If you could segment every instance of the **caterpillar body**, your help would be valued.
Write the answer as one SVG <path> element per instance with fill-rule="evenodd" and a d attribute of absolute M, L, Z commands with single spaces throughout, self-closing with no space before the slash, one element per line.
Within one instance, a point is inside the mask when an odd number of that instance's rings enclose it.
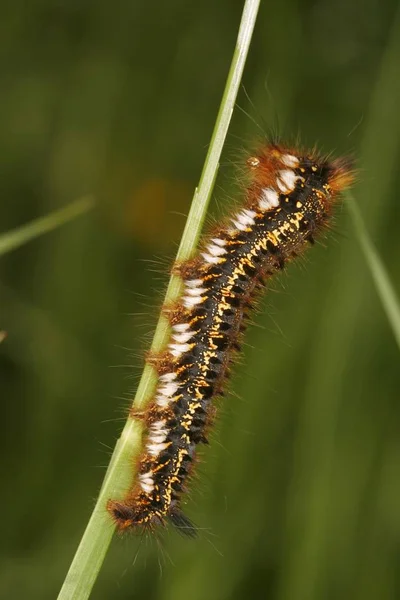
<path fill-rule="evenodd" d="M 353 181 L 353 173 L 349 159 L 332 160 L 319 156 L 316 151 L 308 152 L 270 143 L 246 160 L 250 181 L 245 191 L 243 205 L 206 239 L 195 258 L 174 268 L 185 284 L 178 306 L 166 310 L 171 324 L 171 336 L 167 349 L 151 362 L 158 369 L 159 379 L 156 391 L 145 416 L 147 429 L 144 451 L 139 459 L 137 476 L 123 501 L 109 500 L 107 507 L 120 532 L 140 525 L 150 529 L 169 520 L 183 533 L 193 537 L 197 530 L 180 509 L 181 497 L 186 488 L 195 459 L 198 444 L 207 443 L 207 431 L 215 416 L 214 399 L 222 393 L 223 384 L 246 322 L 247 313 L 257 292 L 271 276 L 284 268 L 286 262 L 301 254 L 308 245 L 313 244 L 315 236 L 329 224 L 334 206 L 341 193 Z"/>

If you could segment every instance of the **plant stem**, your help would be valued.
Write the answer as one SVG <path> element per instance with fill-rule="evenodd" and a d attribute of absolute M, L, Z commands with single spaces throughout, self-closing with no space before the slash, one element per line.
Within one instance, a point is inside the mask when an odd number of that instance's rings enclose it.
<path fill-rule="evenodd" d="M 351 194 L 347 193 L 348 207 L 353 223 L 358 241 L 364 255 L 373 280 L 374 285 L 387 317 L 397 344 L 400 349 L 400 304 L 386 269 L 380 257 L 369 236 L 357 205 Z"/>
<path fill-rule="evenodd" d="M 105 508 L 108 499 L 121 497 L 128 487 L 132 479 L 132 467 L 134 458 L 140 450 L 142 443 L 142 424 L 136 420 L 129 418 L 116 445 L 97 501 L 57 600 L 82 600 L 88 598 L 97 577 L 115 529 Z M 190 258 L 197 244 L 218 170 L 220 154 L 226 137 L 251 40 L 258 11 L 260 0 L 246 0 L 244 7 L 237 40 L 229 73 L 216 122 L 200 180 L 199 185 L 196 189 L 177 255 L 176 260 L 181 261 Z M 157 378 L 152 366 L 146 365 L 141 378 L 133 405 L 138 410 L 144 409 L 154 390 Z M 168 337 L 169 325 L 165 317 L 161 314 L 150 350 L 157 353 L 164 348 Z M 178 299 L 181 289 L 181 280 L 176 276 L 172 276 L 169 282 L 164 302 L 170 303 Z"/>
<path fill-rule="evenodd" d="M 0 256 L 15 249 L 31 240 L 44 234 L 64 224 L 91 209 L 94 205 L 94 201 L 92 197 L 88 196 L 79 199 L 62 208 L 47 215 L 34 220 L 27 224 L 0 235 Z"/>

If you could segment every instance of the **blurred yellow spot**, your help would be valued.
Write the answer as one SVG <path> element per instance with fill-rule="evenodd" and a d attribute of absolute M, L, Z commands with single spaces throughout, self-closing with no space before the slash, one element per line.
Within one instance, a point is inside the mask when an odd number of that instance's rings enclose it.
<path fill-rule="evenodd" d="M 193 190 L 190 185 L 181 181 L 173 181 L 165 179 L 153 179 L 142 182 L 144 183 L 135 190 L 126 207 L 124 226 L 129 234 L 143 242 L 159 244 L 173 240 L 178 240 L 183 229 Z"/>

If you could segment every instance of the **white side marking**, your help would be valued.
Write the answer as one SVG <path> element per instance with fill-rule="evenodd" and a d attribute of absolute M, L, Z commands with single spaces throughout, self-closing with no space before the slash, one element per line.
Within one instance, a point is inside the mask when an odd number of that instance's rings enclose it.
<path fill-rule="evenodd" d="M 280 171 L 277 180 L 277 184 L 280 190 L 284 193 L 290 192 L 294 189 L 296 181 L 297 181 L 298 177 L 295 172 L 289 169 L 290 170 L 284 170 Z"/>
<path fill-rule="evenodd" d="M 245 209 L 236 216 L 232 221 L 236 228 L 242 231 L 245 231 L 249 225 L 254 225 L 254 218 L 257 214 L 253 211 Z"/>
<path fill-rule="evenodd" d="M 163 429 L 163 428 L 165 424 L 165 420 L 163 419 L 160 420 L 155 422 L 151 424 L 151 429 L 155 430 L 159 430 Z"/>
<path fill-rule="evenodd" d="M 254 218 L 255 214 L 251 211 L 244 210 L 243 212 L 239 214 L 237 218 L 241 224 L 245 225 L 253 225 L 254 223 Z"/>
<path fill-rule="evenodd" d="M 171 353 L 176 357 L 180 356 L 183 353 L 188 351 L 192 348 L 192 344 L 169 344 L 169 348 L 171 349 Z"/>
<path fill-rule="evenodd" d="M 179 334 L 173 334 L 173 336 L 172 336 L 175 342 L 181 343 L 185 343 L 186 342 L 193 337 L 193 332 L 191 331 L 188 332 Z"/>
<path fill-rule="evenodd" d="M 209 263 L 212 264 L 217 264 L 221 262 L 221 258 L 212 256 L 212 255 L 206 253 L 202 253 L 203 258 Z"/>
<path fill-rule="evenodd" d="M 162 394 L 167 397 L 172 397 L 176 392 L 178 388 L 178 384 L 176 383 L 170 382 L 160 387 L 158 391 Z"/>
<path fill-rule="evenodd" d="M 206 288 L 202 288 L 198 287 L 200 288 L 190 288 L 186 290 L 186 293 L 190 296 L 199 296 L 205 293 L 207 290 Z"/>
<path fill-rule="evenodd" d="M 166 408 L 172 400 L 171 398 L 166 397 L 161 394 L 158 394 L 156 397 L 156 404 L 161 407 L 164 408 Z"/>
<path fill-rule="evenodd" d="M 207 248 L 211 255 L 216 256 L 220 256 L 224 254 L 226 254 L 227 251 L 223 248 L 212 244 L 210 244 Z"/>
<path fill-rule="evenodd" d="M 173 381 L 176 377 L 176 374 L 172 372 L 170 373 L 164 374 L 159 377 L 159 381 L 162 382 L 169 382 Z"/>
<path fill-rule="evenodd" d="M 189 327 L 189 324 L 187 323 L 183 323 L 181 324 L 177 324 L 173 326 L 173 330 L 178 332 L 182 332 L 186 331 Z"/>
<path fill-rule="evenodd" d="M 200 279 L 194 279 L 192 280 L 187 280 L 185 283 L 186 286 L 189 287 L 197 287 L 202 285 L 203 281 Z"/>
<path fill-rule="evenodd" d="M 293 168 L 298 167 L 299 163 L 299 159 L 295 156 L 294 155 L 286 154 L 281 157 L 281 162 L 287 166 Z"/>
<path fill-rule="evenodd" d="M 187 296 L 183 298 L 183 303 L 186 308 L 190 308 L 195 305 L 200 303 L 205 299 L 202 297 L 191 297 Z"/>
<path fill-rule="evenodd" d="M 168 430 L 164 427 L 165 421 L 161 420 L 154 423 L 150 426 L 148 442 L 147 446 L 154 444 L 159 444 L 164 443 L 168 434 Z"/>
<path fill-rule="evenodd" d="M 149 452 L 152 456 L 158 456 L 163 450 L 167 448 L 169 444 L 167 443 L 154 443 L 156 444 L 151 444 L 147 446 L 147 448 Z"/>
<path fill-rule="evenodd" d="M 154 488 L 154 484 L 149 484 L 145 482 L 141 481 L 140 480 L 140 485 L 143 491 L 147 493 L 147 494 L 151 494 L 153 492 Z"/>
<path fill-rule="evenodd" d="M 152 444 L 159 444 L 165 442 L 166 436 L 166 435 L 159 433 L 157 434 L 150 434 L 148 439 L 150 443 L 148 446 Z"/>
<path fill-rule="evenodd" d="M 277 192 L 272 188 L 264 188 L 262 191 L 262 196 L 259 201 L 259 205 L 262 210 L 269 210 L 278 206 L 279 206 L 279 196 Z"/>
<path fill-rule="evenodd" d="M 150 471 L 147 472 L 143 474 L 139 474 L 139 480 L 150 485 L 153 484 L 153 473 Z"/>
<path fill-rule="evenodd" d="M 245 225 L 237 221 L 233 220 L 232 221 L 235 226 L 235 228 L 240 230 L 241 231 L 245 231 L 247 229 L 247 225 Z"/>

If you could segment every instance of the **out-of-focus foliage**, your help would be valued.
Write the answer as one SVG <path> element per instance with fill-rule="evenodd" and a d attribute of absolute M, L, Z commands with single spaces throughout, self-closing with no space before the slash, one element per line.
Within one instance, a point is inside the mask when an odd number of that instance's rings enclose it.
<path fill-rule="evenodd" d="M 55 598 L 86 523 L 136 383 L 193 190 L 199 176 L 233 50 L 242 4 L 235 0 L 173 1 L 117 0 L 113 3 L 39 0 L 15 0 L 2 15 L 0 42 L 3 82 L 0 100 L 1 230 L 5 232 L 87 193 L 97 197 L 96 210 L 2 258 L 0 268 L 0 329 L 8 334 L 0 346 L 2 417 L 2 516 L 0 592 L 1 598 Z M 247 338 L 244 365 L 238 366 L 229 394 L 221 404 L 221 414 L 211 447 L 204 453 L 186 510 L 202 529 L 199 541 L 186 540 L 170 530 L 153 539 L 129 538 L 114 541 L 92 596 L 97 599 L 221 599 L 267 598 L 273 600 L 394 600 L 400 596 L 399 569 L 400 526 L 399 357 L 395 342 L 375 292 L 344 207 L 329 238 L 274 283 Z M 285 139 L 295 140 L 300 130 L 302 143 L 356 156 L 360 181 L 353 192 L 397 290 L 400 284 L 398 261 L 400 246 L 398 205 L 400 10 L 395 0 L 283 2 L 262 3 L 239 104 L 252 117 L 236 111 L 217 186 L 213 214 L 218 215 L 238 193 L 233 162 L 261 133 L 279 132 Z"/>

